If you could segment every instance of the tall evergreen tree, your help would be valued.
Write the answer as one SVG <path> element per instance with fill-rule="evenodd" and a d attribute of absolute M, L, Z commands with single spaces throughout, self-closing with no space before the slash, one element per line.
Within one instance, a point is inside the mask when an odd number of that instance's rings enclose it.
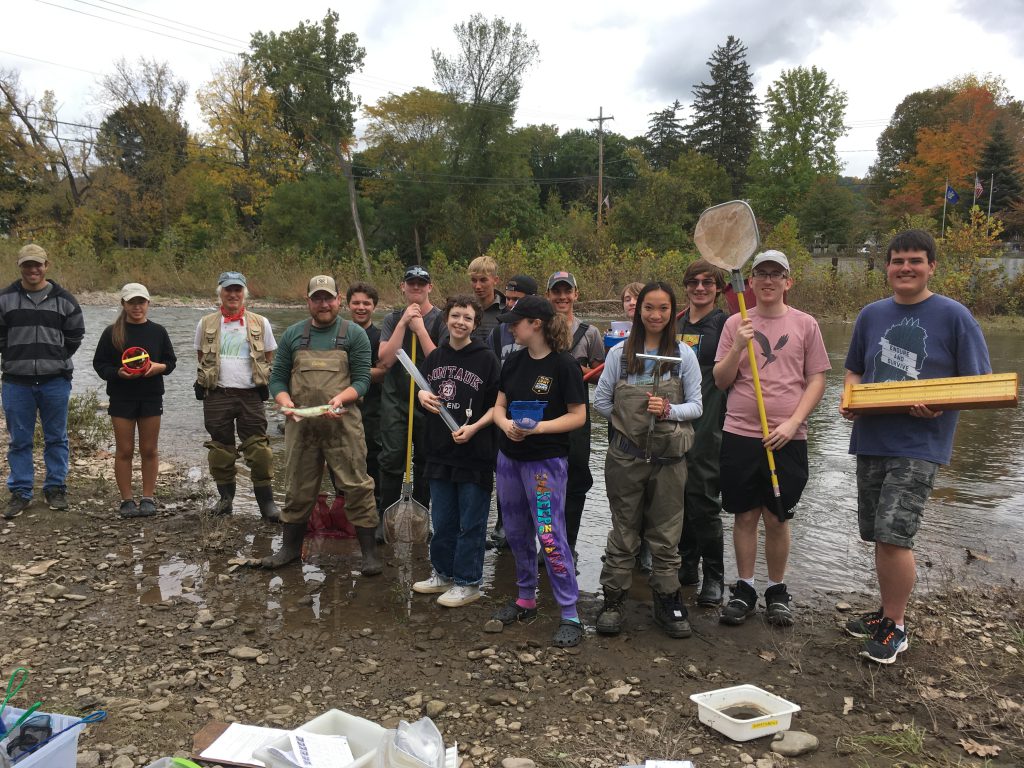
<path fill-rule="evenodd" d="M 681 107 L 681 103 L 677 100 L 664 109 L 650 114 L 649 128 L 644 137 L 650 143 L 644 154 L 653 168 L 658 169 L 666 168 L 678 157 L 685 147 L 685 141 L 683 129 L 675 116 Z"/>
<path fill-rule="evenodd" d="M 1014 202 L 1020 202 L 1024 196 L 1024 184 L 1021 177 L 1020 164 L 1014 152 L 1014 146 L 1002 121 L 998 120 L 993 126 L 988 143 L 984 148 L 978 173 L 985 191 L 978 204 L 983 210 L 987 209 L 989 193 L 991 190 L 992 212 L 1009 210 Z"/>
<path fill-rule="evenodd" d="M 723 167 L 731 180 L 733 195 L 738 197 L 745 184 L 749 157 L 755 145 L 758 129 L 759 112 L 751 78 L 750 67 L 746 60 L 747 47 L 737 38 L 730 35 L 724 45 L 718 46 L 707 63 L 710 71 L 710 82 L 693 86 L 694 103 L 694 118 L 686 133 L 690 147 L 714 159 Z"/>

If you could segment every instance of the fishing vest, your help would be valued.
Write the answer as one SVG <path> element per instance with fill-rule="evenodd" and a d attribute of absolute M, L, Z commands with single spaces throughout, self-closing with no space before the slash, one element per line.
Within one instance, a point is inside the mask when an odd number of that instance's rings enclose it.
<path fill-rule="evenodd" d="M 221 327 L 224 319 L 220 312 L 205 315 L 201 320 L 200 350 L 202 358 L 197 367 L 197 384 L 208 390 L 213 390 L 218 386 L 220 373 L 219 346 Z M 250 355 L 252 362 L 252 378 L 255 387 L 268 386 L 271 366 L 266 359 L 263 316 L 246 310 L 244 314 L 244 321 L 247 333 Z"/>

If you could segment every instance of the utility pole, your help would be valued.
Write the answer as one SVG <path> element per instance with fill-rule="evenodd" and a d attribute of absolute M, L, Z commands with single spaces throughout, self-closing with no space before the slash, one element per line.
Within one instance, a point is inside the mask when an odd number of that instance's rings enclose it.
<path fill-rule="evenodd" d="M 603 208 L 604 204 L 603 183 L 603 122 L 607 120 L 614 120 L 613 116 L 603 117 L 603 107 L 599 107 L 599 116 L 596 118 L 589 118 L 588 121 L 598 123 L 599 155 L 598 191 L 597 222 L 598 229 L 601 228 L 603 221 Z"/>

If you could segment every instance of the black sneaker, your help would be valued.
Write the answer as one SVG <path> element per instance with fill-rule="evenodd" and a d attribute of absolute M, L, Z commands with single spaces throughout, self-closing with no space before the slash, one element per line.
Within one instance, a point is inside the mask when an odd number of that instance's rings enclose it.
<path fill-rule="evenodd" d="M 754 612 L 756 608 L 757 598 L 756 590 L 745 582 L 737 580 L 735 587 L 731 587 L 731 597 L 720 616 L 720 623 L 732 625 L 740 625 L 744 623 L 747 616 Z"/>
<path fill-rule="evenodd" d="M 50 509 L 61 511 L 68 509 L 68 503 L 65 489 L 58 487 L 53 487 L 48 489 L 44 489 L 44 497 Z"/>
<path fill-rule="evenodd" d="M 764 595 L 766 606 L 766 619 L 771 625 L 788 627 L 793 625 L 794 621 L 793 613 L 790 607 L 791 598 L 784 583 L 780 583 L 768 588 Z"/>
<path fill-rule="evenodd" d="M 873 612 L 866 613 L 848 620 L 845 624 L 844 628 L 847 633 L 854 638 L 863 639 L 872 638 L 882 620 L 883 616 L 883 612 L 881 608 Z"/>
<path fill-rule="evenodd" d="M 31 503 L 31 499 L 15 493 L 12 493 L 6 509 L 3 514 L 4 519 L 13 519 L 19 516 Z"/>
<path fill-rule="evenodd" d="M 142 497 L 139 503 L 138 512 L 139 517 L 145 517 L 157 515 L 157 509 L 155 501 L 152 497 Z"/>
<path fill-rule="evenodd" d="M 681 600 L 678 589 L 675 593 L 667 594 L 654 592 L 653 611 L 654 622 L 671 638 L 685 638 L 690 637 L 692 630 L 688 618 L 687 611 Z"/>
<path fill-rule="evenodd" d="M 897 628 L 894 621 L 888 618 L 882 618 L 877 627 L 873 636 L 865 642 L 864 648 L 859 655 L 881 664 L 890 664 L 894 662 L 898 654 L 909 648 L 909 641 L 906 632 Z"/>

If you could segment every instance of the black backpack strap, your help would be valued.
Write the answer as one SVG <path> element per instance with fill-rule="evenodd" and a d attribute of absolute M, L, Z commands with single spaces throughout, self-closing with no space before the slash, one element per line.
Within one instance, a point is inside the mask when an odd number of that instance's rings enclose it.
<path fill-rule="evenodd" d="M 570 351 L 574 350 L 575 348 L 584 337 L 590 326 L 586 323 L 581 322 L 574 333 L 570 347 Z"/>

